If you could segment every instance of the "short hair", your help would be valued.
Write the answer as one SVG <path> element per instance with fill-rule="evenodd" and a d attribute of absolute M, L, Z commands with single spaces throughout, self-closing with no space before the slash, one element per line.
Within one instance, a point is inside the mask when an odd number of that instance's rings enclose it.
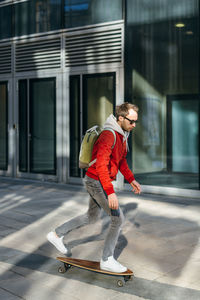
<path fill-rule="evenodd" d="M 119 116 L 125 117 L 129 114 L 129 110 L 132 109 L 136 112 L 140 111 L 139 110 L 138 106 L 128 102 L 124 102 L 123 104 L 116 106 L 115 114 L 117 121 L 119 118 Z"/>

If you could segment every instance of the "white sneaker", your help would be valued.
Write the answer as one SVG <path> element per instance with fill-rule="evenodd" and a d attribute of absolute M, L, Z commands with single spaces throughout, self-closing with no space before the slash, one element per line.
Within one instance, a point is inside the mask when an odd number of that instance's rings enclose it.
<path fill-rule="evenodd" d="M 119 263 L 119 262 L 116 261 L 113 256 L 109 256 L 111 257 L 108 257 L 107 261 L 103 261 L 101 258 L 100 265 L 100 269 L 109 271 L 113 272 L 120 273 L 127 271 L 127 268 Z"/>
<path fill-rule="evenodd" d="M 57 236 L 56 233 L 51 231 L 51 232 L 48 233 L 47 236 L 48 241 L 54 245 L 61 253 L 66 254 L 67 252 L 67 248 L 64 246 L 63 239 L 64 236 L 60 237 Z"/>

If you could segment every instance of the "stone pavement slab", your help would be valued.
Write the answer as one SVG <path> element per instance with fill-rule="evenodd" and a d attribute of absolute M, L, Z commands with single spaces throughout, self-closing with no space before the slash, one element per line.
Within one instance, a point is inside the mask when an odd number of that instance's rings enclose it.
<path fill-rule="evenodd" d="M 12 295 L 9 291 L 3 290 L 5 289 L 0 288 L 0 299 L 13 300 L 17 300 L 21 299 L 21 298 L 15 295 Z"/>
<path fill-rule="evenodd" d="M 137 197 L 129 192 L 118 192 L 120 204 L 124 212 L 126 221 L 118 241 L 115 254 L 119 261 L 133 270 L 135 275 L 134 279 L 121 288 L 116 285 L 116 278 L 75 268 L 71 269 L 66 274 L 61 274 L 57 271 L 60 264 L 55 258 L 61 254 L 46 240 L 46 234 L 61 223 L 73 217 L 86 212 L 87 208 L 88 196 L 82 187 L 69 185 L 60 185 L 29 181 L 18 180 L 0 179 L 0 262 L 0 299 L 46 299 L 50 300 L 75 299 L 99 299 L 116 300 L 120 299 L 133 300 L 145 299 L 160 300 L 200 300 L 200 278 L 199 274 L 200 264 L 200 244 L 199 240 L 200 232 L 200 201 L 193 199 L 143 194 Z M 106 230 L 109 225 L 109 219 L 103 212 L 100 220 L 94 224 L 69 233 L 64 240 L 74 257 L 95 260 L 100 259 L 106 234 Z"/>

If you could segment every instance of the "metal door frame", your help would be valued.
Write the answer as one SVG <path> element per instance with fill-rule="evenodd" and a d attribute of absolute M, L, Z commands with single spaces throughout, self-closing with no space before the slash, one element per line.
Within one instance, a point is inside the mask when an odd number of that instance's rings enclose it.
<path fill-rule="evenodd" d="M 62 78 L 61 74 L 56 73 L 52 72 L 50 73 L 41 71 L 39 75 L 35 73 L 26 75 L 16 76 L 15 82 L 16 100 L 14 104 L 14 109 L 15 115 L 14 117 L 16 130 L 15 139 L 16 140 L 15 145 L 15 154 L 16 152 L 15 158 L 14 171 L 15 177 L 22 178 L 46 181 L 53 181 L 55 182 L 62 181 L 62 150 L 61 152 L 62 146 L 62 124 L 60 121 L 62 118 Z M 32 79 L 47 79 L 49 78 L 55 78 L 56 86 L 55 96 L 56 96 L 55 102 L 56 116 L 56 154 L 55 152 L 56 158 L 56 174 L 54 175 L 38 173 L 23 172 L 19 171 L 19 114 L 18 110 L 19 100 L 19 91 L 18 86 L 19 80 L 27 80 L 28 84 L 27 95 L 28 103 L 30 103 L 29 94 L 29 81 Z M 28 112 L 28 122 L 30 122 L 30 117 Z M 28 154 L 30 155 L 30 150 Z"/>
<path fill-rule="evenodd" d="M 80 75 L 80 90 L 81 112 L 81 117 L 82 115 L 83 91 L 83 85 L 82 87 L 83 79 L 83 75 L 90 75 L 94 74 L 95 75 L 109 73 L 115 73 L 116 82 L 115 93 L 115 105 L 118 105 L 124 102 L 124 72 L 123 68 L 116 64 L 112 66 L 104 65 L 98 66 L 94 66 L 83 68 L 75 68 L 71 69 L 68 73 L 65 73 L 64 80 L 67 84 L 64 90 L 64 99 L 69 99 L 64 104 L 63 114 L 64 114 L 63 118 L 63 122 L 64 128 L 67 128 L 66 135 L 64 136 L 64 140 L 63 144 L 65 149 L 63 154 L 66 158 L 65 162 L 65 166 L 63 168 L 63 181 L 66 183 L 79 184 L 83 184 L 83 178 L 79 178 L 71 177 L 69 173 L 70 169 L 69 159 L 70 155 L 70 139 L 69 141 L 70 133 L 69 115 L 70 111 L 69 102 L 70 93 L 69 89 L 70 83 L 70 76 L 76 75 Z M 117 180 L 113 183 L 116 188 L 122 189 L 124 185 L 123 177 L 119 171 L 118 177 L 117 175 Z M 68 116 L 68 118 L 65 117 Z"/>
<path fill-rule="evenodd" d="M 7 170 L 0 170 L 0 176 L 7 176 L 11 177 L 13 174 L 13 157 L 14 147 L 13 132 L 14 134 L 13 119 L 12 100 L 12 78 L 11 80 L 10 76 L 4 76 L 3 79 L 0 75 L 0 83 L 6 83 L 7 85 L 7 130 Z"/>

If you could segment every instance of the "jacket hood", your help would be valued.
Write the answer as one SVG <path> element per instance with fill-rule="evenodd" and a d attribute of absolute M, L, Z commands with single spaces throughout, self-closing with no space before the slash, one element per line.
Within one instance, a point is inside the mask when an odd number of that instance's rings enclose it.
<path fill-rule="evenodd" d="M 126 141 L 126 146 L 128 151 L 128 141 L 127 141 L 129 134 L 129 132 L 123 130 L 117 122 L 117 119 L 116 118 L 112 113 L 107 119 L 104 124 L 103 128 L 105 129 L 106 128 L 110 128 L 116 131 L 122 135 L 123 137 L 123 143 L 125 139 Z"/>

